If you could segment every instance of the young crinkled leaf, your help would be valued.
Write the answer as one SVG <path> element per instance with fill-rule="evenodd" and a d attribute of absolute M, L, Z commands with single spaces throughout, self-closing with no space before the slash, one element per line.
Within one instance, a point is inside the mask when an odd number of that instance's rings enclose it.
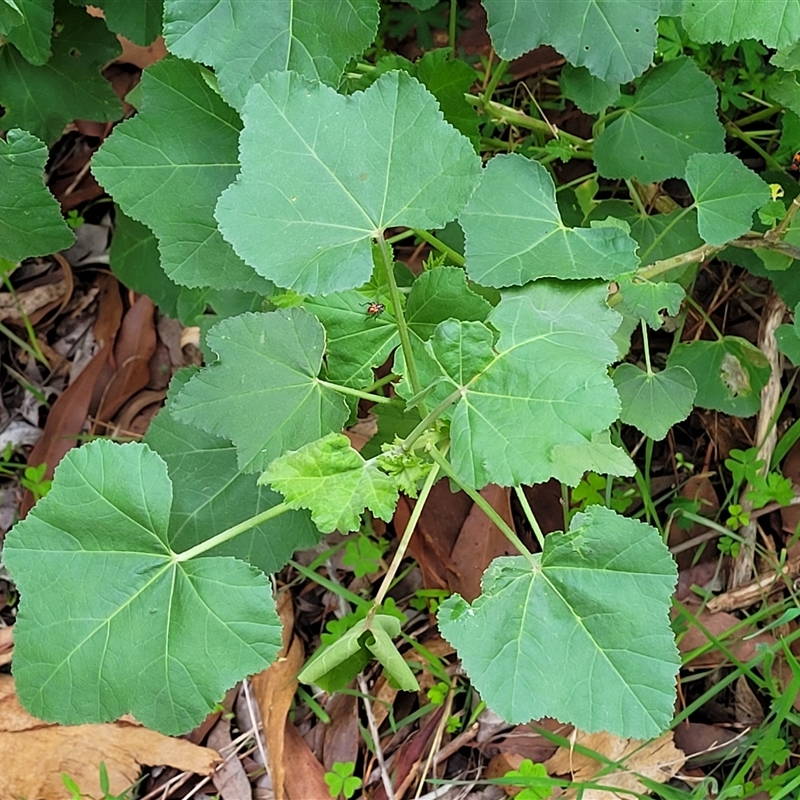
<path fill-rule="evenodd" d="M 769 48 L 779 48 L 793 44 L 800 38 L 800 4 L 795 0 L 706 0 L 706 2 L 685 3 L 682 15 L 684 24 L 691 39 L 698 42 L 720 42 L 727 44 L 745 39 L 759 39 Z"/>
<path fill-rule="evenodd" d="M 667 366 L 683 366 L 691 373 L 697 385 L 696 405 L 736 416 L 747 417 L 757 413 L 760 407 L 760 393 L 769 379 L 771 368 L 766 356 L 756 347 L 746 340 L 735 336 L 726 336 L 716 341 L 697 341 L 679 344 L 668 357 Z"/>
<path fill-rule="evenodd" d="M 270 582 L 260 571 L 236 559 L 219 557 L 177 558 L 167 543 L 173 490 L 165 462 L 143 443 L 121 445 L 99 439 L 68 453 L 56 470 L 52 489 L 6 537 L 3 558 L 19 589 L 22 601 L 15 629 L 15 677 L 19 697 L 31 714 L 65 724 L 111 721 L 129 712 L 145 725 L 167 734 L 180 734 L 198 725 L 230 686 L 247 675 L 263 670 L 275 657 L 281 645 L 280 622 L 274 608 Z"/>
<path fill-rule="evenodd" d="M 290 449 L 297 449 L 329 433 L 341 430 L 348 416 L 348 409 L 341 395 L 318 379 L 324 350 L 324 329 L 315 317 L 297 307 L 268 313 L 247 313 L 220 321 L 207 334 L 207 344 L 219 357 L 218 361 L 195 375 L 175 398 L 172 409 L 176 421 L 197 426 L 211 434 L 232 440 L 237 449 L 239 466 L 245 471 L 262 472 L 271 461 Z"/>
<path fill-rule="evenodd" d="M 635 178 L 644 183 L 660 181 L 667 178 L 683 176 L 688 159 L 697 152 L 720 153 L 724 151 L 724 129 L 717 116 L 717 90 L 712 80 L 690 59 L 681 57 L 661 64 L 643 77 L 633 98 L 596 138 L 593 151 L 596 164 L 601 176 L 611 178 Z"/>
<path fill-rule="evenodd" d="M 546 0 L 542 3 L 525 0 L 482 0 L 488 16 L 488 30 L 495 49 L 502 58 L 512 60 L 542 44 L 550 44 L 576 66 L 584 66 L 594 75 L 609 82 L 626 83 L 644 72 L 651 63 L 657 40 L 656 22 L 659 15 L 659 0 L 636 0 L 625 2 L 617 0 Z"/>
<path fill-rule="evenodd" d="M 21 128 L 29 131 L 49 144 L 55 142 L 61 135 L 65 125 L 75 119 L 111 122 L 122 117 L 122 106 L 109 83 L 101 74 L 101 69 L 120 54 L 121 47 L 117 39 L 107 28 L 103 20 L 93 18 L 82 9 L 63 0 L 55 6 L 55 20 L 58 33 L 52 40 L 52 55 L 42 66 L 29 63 L 14 46 L 0 45 L 0 104 L 6 108 L 1 122 L 3 129 Z M 40 7 L 46 4 L 33 0 L 33 4 Z"/>
<path fill-rule="evenodd" d="M 465 258 L 470 278 L 483 285 L 497 287 L 520 285 L 542 277 L 556 277 L 560 279 L 611 278 L 637 269 L 636 242 L 619 227 L 590 228 L 568 228 L 562 221 L 556 202 L 555 186 L 550 175 L 542 165 L 517 154 L 494 157 L 486 167 L 479 187 L 458 218 L 465 235 Z"/>
<path fill-rule="evenodd" d="M 336 86 L 349 60 L 360 55 L 373 41 L 378 27 L 379 7 L 377 0 L 272 0 L 267 3 L 250 0 L 166 0 L 164 12 L 164 35 L 167 48 L 176 55 L 214 67 L 223 96 L 235 108 L 240 110 L 249 89 L 269 72 L 291 70 L 308 78 Z"/>
<path fill-rule="evenodd" d="M 313 84 L 294 73 L 271 73 L 249 91 L 243 111 L 245 126 L 240 139 L 242 170 L 237 181 L 221 195 L 216 213 L 223 234 L 247 263 L 280 286 L 313 296 L 362 286 L 373 272 L 372 239 L 388 227 L 438 228 L 453 220 L 471 195 L 480 173 L 480 161 L 469 141 L 444 121 L 434 97 L 417 81 L 403 72 L 388 72 L 365 91 L 347 97 L 322 84 Z"/>
<path fill-rule="evenodd" d="M 168 542 L 172 551 L 181 552 L 205 541 L 215 534 L 278 505 L 282 498 L 265 487 L 256 485 L 256 477 L 238 467 L 235 447 L 226 440 L 175 420 L 171 409 L 173 396 L 191 377 L 193 370 L 183 370 L 173 378 L 167 405 L 162 409 L 150 425 L 144 440 L 166 462 L 173 489 Z M 265 522 L 209 551 L 211 556 L 233 556 L 250 563 L 266 573 L 276 572 L 290 559 L 295 550 L 311 547 L 319 541 L 320 535 L 305 511 L 291 511 Z"/>
<path fill-rule="evenodd" d="M 749 231 L 752 225 L 754 210 L 770 200 L 770 190 L 768 184 L 750 170 L 737 158 L 731 154 L 712 154 L 700 153 L 692 156 L 688 162 L 685 175 L 687 183 L 694 197 L 697 209 L 699 233 L 705 242 L 714 245 L 721 245 Z"/>
<path fill-rule="evenodd" d="M 644 371 L 632 364 L 621 364 L 614 372 L 613 379 L 621 401 L 620 421 L 638 428 L 642 433 L 655 440 L 662 440 L 674 424 L 686 418 L 692 410 L 697 388 L 694 378 L 684 367 L 673 366 L 656 373 Z"/>
<path fill-rule="evenodd" d="M 258 480 L 259 485 L 270 485 L 284 496 L 288 505 L 293 509 L 308 508 L 315 524 L 324 534 L 336 530 L 345 533 L 360 530 L 361 516 L 367 507 L 378 517 L 388 522 L 393 515 L 398 496 L 398 490 L 393 479 L 380 469 L 376 460 L 365 461 L 344 435 L 333 433 L 296 451 L 287 453 L 272 462 Z"/>
<path fill-rule="evenodd" d="M 190 287 L 236 288 L 269 293 L 272 287 L 239 259 L 219 233 L 213 214 L 214 205 L 221 191 L 229 185 L 238 172 L 238 135 L 241 124 L 237 115 L 212 89 L 203 76 L 203 67 L 170 57 L 144 71 L 142 82 L 143 102 L 137 116 L 119 125 L 92 159 L 92 172 L 128 215 L 148 226 L 158 238 L 163 270 L 172 281 Z"/>
<path fill-rule="evenodd" d="M 370 301 L 362 288 L 310 299 L 303 305 L 318 317 L 326 329 L 330 379 L 344 385 L 362 388 L 374 382 L 373 369 L 383 364 L 399 344 L 399 336 L 391 308 L 376 317 L 368 315 L 366 306 Z M 432 336 L 436 325 L 448 318 L 481 321 L 485 320 L 492 306 L 468 287 L 464 270 L 456 267 L 438 267 L 424 272 L 414 281 L 407 299 L 405 315 L 411 336 L 423 342 Z"/>
<path fill-rule="evenodd" d="M 444 415 L 451 420 L 451 460 L 460 480 L 477 489 L 491 483 L 510 486 L 543 482 L 553 477 L 575 486 L 586 469 L 619 474 L 620 459 L 629 473 L 632 464 L 618 449 L 596 438 L 618 417 L 619 400 L 606 367 L 618 358 L 618 350 L 611 337 L 620 323 L 620 316 L 605 306 L 606 285 L 538 281 L 515 291 L 508 291 L 487 320 L 501 334 L 495 344 L 492 331 L 482 323 L 447 320 L 438 326 L 431 340 L 417 349 L 421 385 L 432 387 L 428 404 L 433 407 L 455 393 L 457 398 Z M 563 457 L 558 450 L 571 447 L 570 458 Z M 404 381 L 399 391 L 409 391 Z"/>
<path fill-rule="evenodd" d="M 438 616 L 441 634 L 456 648 L 464 668 L 486 704 L 510 723 L 522 723 L 549 715 L 588 731 L 605 730 L 624 737 L 651 738 L 668 727 L 674 711 L 675 678 L 680 662 L 669 622 L 670 598 L 677 579 L 676 565 L 655 528 L 620 516 L 603 506 L 593 506 L 574 517 L 568 533 L 550 533 L 545 539 L 543 554 L 534 555 L 535 566 L 521 556 L 496 558 L 482 578 L 482 594 L 470 605 L 456 594 L 440 605 Z"/>
<path fill-rule="evenodd" d="M 43 177 L 48 151 L 43 142 L 27 132 L 15 129 L 8 132 L 6 141 L 0 140 L 0 257 L 16 263 L 26 257 L 46 255 L 69 247 L 74 242 L 74 235 L 64 221 L 57 201 L 44 185 Z"/>

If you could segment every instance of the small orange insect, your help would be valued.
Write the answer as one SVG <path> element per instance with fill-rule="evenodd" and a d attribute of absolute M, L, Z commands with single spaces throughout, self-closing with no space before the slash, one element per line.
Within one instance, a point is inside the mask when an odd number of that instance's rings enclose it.
<path fill-rule="evenodd" d="M 800 172 L 800 150 L 793 155 L 791 163 L 789 167 L 790 171 L 795 172 Z"/>
<path fill-rule="evenodd" d="M 385 310 L 385 305 L 379 302 L 374 301 L 367 304 L 367 314 L 372 317 L 377 317 L 381 315 Z M 800 158 L 799 161 L 800 164 Z"/>

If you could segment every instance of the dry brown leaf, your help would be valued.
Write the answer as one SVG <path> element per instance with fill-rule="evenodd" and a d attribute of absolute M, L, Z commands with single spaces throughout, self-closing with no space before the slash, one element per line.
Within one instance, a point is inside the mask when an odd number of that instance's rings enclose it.
<path fill-rule="evenodd" d="M 227 715 L 221 715 L 209 734 L 208 745 L 218 751 L 230 753 L 214 774 L 213 783 L 222 800 L 252 800 L 252 789 L 244 768 L 236 753 L 232 753 L 231 721 Z"/>
<path fill-rule="evenodd" d="M 56 302 L 60 302 L 69 288 L 69 282 L 63 278 L 55 282 L 43 284 L 27 290 L 19 291 L 14 294 L 7 292 L 0 292 L 0 321 L 10 320 L 16 322 L 21 322 L 24 316 L 29 317 L 42 308 Z"/>
<path fill-rule="evenodd" d="M 616 762 L 624 762 L 622 770 L 605 773 L 606 765 L 571 748 L 563 747 L 544 763 L 550 775 L 569 775 L 573 781 L 595 780 L 604 785 L 647 794 L 648 790 L 638 779 L 636 772 L 658 783 L 664 783 L 672 778 L 684 765 L 687 756 L 673 745 L 673 732 L 669 731 L 648 744 L 638 740 L 621 738 L 605 732 L 589 734 L 577 730 L 575 743 L 601 754 Z M 583 800 L 630 800 L 631 795 L 624 791 L 619 792 L 603 789 L 585 789 L 582 796 Z M 564 794 L 565 798 L 576 797 L 576 790 Z"/>
<path fill-rule="evenodd" d="M 102 761 L 107 769 L 111 793 L 120 794 L 138 779 L 142 765 L 166 765 L 204 775 L 212 774 L 215 762 L 221 760 L 217 751 L 194 745 L 184 740 L 171 738 L 139 726 L 123 722 L 67 727 L 47 723 L 29 715 L 20 705 L 15 693 L 13 677 L 0 674 L 0 751 L 3 755 L 3 767 L 0 771 L 0 798 L 24 797 L 28 800 L 57 800 L 71 796 L 62 783 L 61 773 L 69 775 L 86 795 L 102 796 L 99 781 L 99 766 Z"/>
<path fill-rule="evenodd" d="M 308 745 L 292 723 L 287 719 L 285 728 L 284 747 L 284 762 L 291 767 L 285 774 L 285 789 L 288 800 L 323 800 L 330 797 L 328 787 L 324 779 L 325 772 L 324 768 L 314 755 Z M 276 791 L 276 800 L 278 796 Z"/>
<path fill-rule="evenodd" d="M 283 645 L 276 661 L 267 669 L 252 677 L 251 684 L 261 715 L 267 753 L 269 775 L 272 781 L 276 800 L 285 798 L 284 785 L 288 790 L 290 781 L 286 780 L 286 766 L 292 762 L 285 755 L 285 737 L 287 716 L 297 687 L 296 676 L 304 664 L 304 651 L 301 642 L 293 636 L 294 616 L 291 593 L 287 591 L 279 594 L 277 608 L 282 624 Z"/>

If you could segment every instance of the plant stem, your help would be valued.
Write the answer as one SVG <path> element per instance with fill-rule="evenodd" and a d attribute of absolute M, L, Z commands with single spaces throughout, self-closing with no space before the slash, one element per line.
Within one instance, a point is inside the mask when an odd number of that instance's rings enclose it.
<path fill-rule="evenodd" d="M 458 389 L 453 392 L 423 418 L 420 422 L 403 441 L 401 449 L 405 452 L 410 452 L 412 446 L 438 419 L 445 409 L 457 401 L 461 396 L 461 390 Z"/>
<path fill-rule="evenodd" d="M 742 140 L 764 159 L 768 167 L 778 170 L 783 170 L 782 165 L 770 154 L 754 141 L 753 137 L 746 132 L 741 130 L 737 124 L 730 122 L 725 124 L 726 131 L 734 137 Z"/>
<path fill-rule="evenodd" d="M 647 329 L 647 324 L 643 318 L 641 321 L 643 348 L 648 377 L 654 374 L 651 367 L 649 348 L 649 341 Z"/>
<path fill-rule="evenodd" d="M 522 487 L 515 485 L 514 491 L 522 507 L 524 513 L 542 550 L 544 549 L 544 536 L 540 526 L 537 521 Z"/>
<path fill-rule="evenodd" d="M 448 44 L 452 51 L 452 57 L 456 58 L 456 45 L 457 23 L 458 0 L 450 0 L 449 20 L 448 31 Z"/>
<path fill-rule="evenodd" d="M 793 199 L 793 200 L 783 219 L 779 223 L 774 230 L 770 231 L 765 234 L 765 238 L 775 239 L 779 239 L 785 232 L 794 216 L 800 208 L 800 195 L 799 195 Z"/>
<path fill-rule="evenodd" d="M 549 137 L 562 139 L 583 150 L 591 152 L 591 142 L 557 128 L 557 137 L 554 136 L 552 127 L 545 121 L 536 119 L 522 112 L 494 101 L 486 101 L 481 97 L 465 94 L 466 100 L 471 104 L 483 108 L 487 114 L 493 118 L 509 124 L 545 134 Z"/>
<path fill-rule="evenodd" d="M 408 326 L 404 314 L 401 294 L 394 275 L 392 252 L 381 231 L 377 236 L 378 247 L 383 263 L 390 292 L 396 323 L 410 383 L 415 394 L 422 391 L 412 350 Z"/>
<path fill-rule="evenodd" d="M 675 218 L 655 237 L 653 241 L 644 253 L 642 254 L 641 258 L 643 262 L 658 245 L 682 219 L 696 207 L 694 203 L 692 205 L 683 210 L 675 216 Z"/>
<path fill-rule="evenodd" d="M 489 104 L 494 93 L 508 66 L 508 61 L 500 60 L 493 72 L 480 101 L 484 105 L 484 109 L 488 111 L 487 105 Z"/>
<path fill-rule="evenodd" d="M 317 379 L 318 384 L 342 394 L 348 395 L 373 402 L 377 403 L 392 404 L 398 404 L 398 401 L 393 398 L 387 397 L 383 395 L 379 395 L 338 384 L 330 383 L 321 379 Z"/>
<path fill-rule="evenodd" d="M 500 530 L 519 552 L 534 568 L 538 569 L 538 562 L 507 523 L 479 492 L 463 484 L 443 455 L 433 446 L 429 452 L 433 460 L 438 464 L 442 471 L 468 495 Z"/>
<path fill-rule="evenodd" d="M 184 562 L 200 555 L 232 539 L 249 530 L 290 510 L 289 506 L 284 502 L 231 527 L 189 549 L 178 554 L 173 554 L 173 562 Z"/>
<path fill-rule="evenodd" d="M 404 557 L 414 531 L 431 490 L 439 474 L 439 467 L 434 465 L 426 478 L 420 491 L 419 497 L 411 514 L 388 570 L 382 581 L 375 598 L 373 608 L 377 608 L 383 601 Z"/>
<path fill-rule="evenodd" d="M 710 317 L 702 306 L 694 300 L 690 294 L 686 294 L 686 300 L 688 304 L 690 304 L 701 317 L 720 341 L 724 338 L 724 336 L 713 322 Z"/>
<path fill-rule="evenodd" d="M 434 236 L 427 231 L 422 229 L 415 229 L 414 234 L 428 243 L 437 250 L 445 254 L 456 264 L 463 267 L 465 263 L 464 257 Z"/>

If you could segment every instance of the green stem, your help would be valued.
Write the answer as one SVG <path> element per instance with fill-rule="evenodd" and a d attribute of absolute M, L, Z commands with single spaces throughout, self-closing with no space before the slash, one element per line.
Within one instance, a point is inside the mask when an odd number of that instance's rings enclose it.
<path fill-rule="evenodd" d="M 775 104 L 737 120 L 736 120 L 735 124 L 740 128 L 744 127 L 750 123 L 771 117 L 776 113 L 781 110 L 782 106 L 778 104 Z"/>
<path fill-rule="evenodd" d="M 461 396 L 461 390 L 459 389 L 453 392 L 423 418 L 421 421 L 404 440 L 401 447 L 404 452 L 410 452 L 413 445 L 438 419 L 445 409 L 457 401 Z"/>
<path fill-rule="evenodd" d="M 644 357 L 648 376 L 654 375 L 651 365 L 649 349 L 649 341 L 648 337 L 647 324 L 643 318 L 641 322 Z"/>
<path fill-rule="evenodd" d="M 746 132 L 741 130 L 737 124 L 729 122 L 725 126 L 727 132 L 734 137 L 742 140 L 765 160 L 766 164 L 770 167 L 777 170 L 783 170 L 782 165 L 770 154 L 754 141 L 753 137 Z"/>
<path fill-rule="evenodd" d="M 448 29 L 448 42 L 452 52 L 452 57 L 456 58 L 456 44 L 457 22 L 458 0 L 450 0 L 449 22 Z"/>
<path fill-rule="evenodd" d="M 402 350 L 404 357 L 409 380 L 415 395 L 421 391 L 421 386 L 413 353 L 411 347 L 411 341 L 408 326 L 404 314 L 402 296 L 396 281 L 394 273 L 392 252 L 381 232 L 377 237 L 378 247 L 385 271 Z"/>
<path fill-rule="evenodd" d="M 637 191 L 633 182 L 629 179 L 625 179 L 625 183 L 635 207 L 636 206 L 639 213 L 643 218 L 648 216 L 647 212 Z"/>
<path fill-rule="evenodd" d="M 509 61 L 500 60 L 493 72 L 481 99 L 479 99 L 485 110 L 488 110 L 487 105 L 492 102 L 493 95 L 508 66 Z"/>
<path fill-rule="evenodd" d="M 772 238 L 779 239 L 785 232 L 794 216 L 800 208 L 800 195 L 799 195 L 793 199 L 793 200 L 783 219 L 780 222 L 774 229 L 766 234 L 767 238 Z"/>
<path fill-rule="evenodd" d="M 514 490 L 527 519 L 542 550 L 544 549 L 544 535 L 537 521 L 522 487 L 515 485 Z"/>
<path fill-rule="evenodd" d="M 225 530 L 205 541 L 179 554 L 174 554 L 173 558 L 174 562 L 184 562 L 196 557 L 224 543 L 233 539 L 241 534 L 290 510 L 289 506 L 284 502 L 254 516 Z"/>
<path fill-rule="evenodd" d="M 348 395 L 373 402 L 387 404 L 396 404 L 399 402 L 392 398 L 356 389 L 338 384 L 330 383 L 321 379 L 317 379 L 318 384 L 325 387 L 342 394 Z"/>
<path fill-rule="evenodd" d="M 428 497 L 439 475 L 439 467 L 434 465 L 425 480 L 416 503 L 408 521 L 390 565 L 382 581 L 374 601 L 373 610 L 382 604 L 403 559 Z"/>
<path fill-rule="evenodd" d="M 377 380 L 372 384 L 364 389 L 365 392 L 372 392 L 380 388 L 397 380 L 400 376 L 394 373 L 389 373 L 389 374 Z"/>
<path fill-rule="evenodd" d="M 481 97 L 465 94 L 465 98 L 470 104 L 483 108 L 486 113 L 493 118 L 510 124 L 544 134 L 551 138 L 559 138 L 572 144 L 576 147 L 591 152 L 592 146 L 590 142 L 577 136 L 568 133 L 558 128 L 555 136 L 552 127 L 545 121 L 536 119 L 522 112 L 504 105 L 495 101 L 486 101 Z"/>
<path fill-rule="evenodd" d="M 445 254 L 457 265 L 463 267 L 465 264 L 465 258 L 460 254 L 442 242 L 428 231 L 421 229 L 415 229 L 414 232 L 416 236 L 430 244 L 435 249 Z"/>
<path fill-rule="evenodd" d="M 696 207 L 693 203 L 692 205 L 683 210 L 675 216 L 675 217 L 656 237 L 641 257 L 641 261 L 645 261 L 650 254 L 680 221 Z"/>
<path fill-rule="evenodd" d="M 430 451 L 431 457 L 446 475 L 461 488 L 500 530 L 518 551 L 530 564 L 533 568 L 538 569 L 539 565 L 535 557 L 531 554 L 517 535 L 483 496 L 475 490 L 463 484 L 450 465 L 436 448 L 432 447 Z"/>
<path fill-rule="evenodd" d="M 724 336 L 713 322 L 703 307 L 693 299 L 691 295 L 687 294 L 686 296 L 686 300 L 698 313 L 720 341 L 724 338 Z"/>

